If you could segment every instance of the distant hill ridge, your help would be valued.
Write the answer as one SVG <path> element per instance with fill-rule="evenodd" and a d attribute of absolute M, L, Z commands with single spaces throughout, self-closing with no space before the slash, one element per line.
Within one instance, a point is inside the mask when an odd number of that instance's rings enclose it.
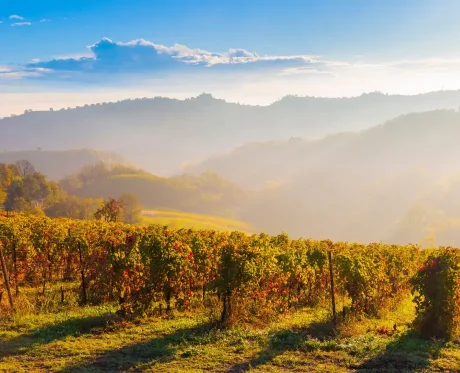
<path fill-rule="evenodd" d="M 0 119 L 0 149 L 9 150 L 35 149 L 39 147 L 50 149 L 92 148 L 115 152 L 143 168 L 152 172 L 162 174 L 173 174 L 179 171 L 184 164 L 199 162 L 214 154 L 228 151 L 247 142 L 287 139 L 291 137 L 317 138 L 337 132 L 361 130 L 397 117 L 403 114 L 441 109 L 457 109 L 460 105 L 460 91 L 441 91 L 413 96 L 389 95 L 376 92 L 349 98 L 325 98 L 288 96 L 268 106 L 241 105 L 214 98 L 208 94 L 184 100 L 161 98 L 126 100 L 113 103 L 96 104 L 67 110 L 40 112 L 29 111 L 21 115 Z"/>
<path fill-rule="evenodd" d="M 153 209 L 173 209 L 201 214 L 235 218 L 248 224 L 256 230 L 275 234 L 283 230 L 293 236 L 364 242 L 382 241 L 393 243 L 414 243 L 452 245 L 460 245 L 458 234 L 460 223 L 460 146 L 460 113 L 456 108 L 404 114 L 375 126 L 357 131 L 346 130 L 316 139 L 293 138 L 286 140 L 279 138 L 269 141 L 257 140 L 210 157 L 206 161 L 184 169 L 189 175 L 165 177 L 128 167 L 104 171 L 104 167 L 86 168 L 82 178 L 74 174 L 61 181 L 60 185 L 70 194 L 82 197 L 105 198 L 127 192 L 136 193 L 144 206 Z M 186 128 L 191 122 L 183 121 L 184 130 L 169 130 L 164 133 L 163 144 L 158 143 L 156 131 L 151 137 L 144 134 L 146 147 L 139 146 L 131 148 L 146 160 L 155 159 L 160 165 L 167 162 L 178 153 L 181 157 L 188 154 L 184 150 L 213 154 L 212 146 L 226 141 L 225 135 L 215 136 L 205 131 L 196 133 Z M 46 166 L 65 174 L 71 174 L 72 163 L 65 164 L 66 156 L 75 161 L 71 152 L 36 151 L 4 153 L 31 160 L 40 171 L 44 171 L 33 158 L 47 154 Z M 135 128 L 116 141 L 111 140 L 114 145 L 127 144 L 132 138 L 139 139 L 139 129 Z M 105 134 L 97 138 L 106 141 L 113 134 L 108 129 Z M 99 160 L 101 152 L 84 150 Z M 289 102 L 295 106 L 296 97 Z"/>
<path fill-rule="evenodd" d="M 421 169 L 438 176 L 449 174 L 460 168 L 454 160 L 460 158 L 460 148 L 458 144 L 460 136 L 460 113 L 453 110 L 437 110 L 428 112 L 403 115 L 394 119 L 362 131 L 338 133 L 317 140 L 297 139 L 249 143 L 236 148 L 230 152 L 210 157 L 202 163 L 186 167 L 183 172 L 194 173 L 201 173 L 206 171 L 217 172 L 226 178 L 247 186 L 260 186 L 270 181 L 282 182 L 294 179 L 297 175 L 320 169 L 324 171 L 339 168 L 343 170 L 359 169 L 367 172 L 369 177 L 384 173 L 394 173 L 416 168 Z"/>
<path fill-rule="evenodd" d="M 427 112 L 404 115 L 366 130 L 330 135 L 318 140 L 293 139 L 286 141 L 262 142 L 244 145 L 226 154 L 213 157 L 199 165 L 187 168 L 187 172 L 218 172 L 226 179 L 247 187 L 258 187 L 260 192 L 247 202 L 240 218 L 260 230 L 272 233 L 284 230 L 291 235 L 309 237 L 368 242 L 376 241 L 426 243 L 448 245 L 460 245 L 458 230 L 460 223 L 460 146 L 460 110 L 436 110 Z"/>

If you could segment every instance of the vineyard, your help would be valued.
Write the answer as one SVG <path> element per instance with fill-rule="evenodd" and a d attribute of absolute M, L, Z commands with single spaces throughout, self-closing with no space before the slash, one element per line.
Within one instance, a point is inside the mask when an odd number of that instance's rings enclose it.
<path fill-rule="evenodd" d="M 422 250 L 414 245 L 361 244 L 303 239 L 294 240 L 283 234 L 275 236 L 187 229 L 172 229 L 156 225 L 144 227 L 124 224 L 49 218 L 12 214 L 0 216 L 0 236 L 5 274 L 2 287 L 10 284 L 11 300 L 10 310 L 21 306 L 16 304 L 26 292 L 29 310 L 35 314 L 46 313 L 50 302 L 49 293 L 60 294 L 51 301 L 63 304 L 72 296 L 80 306 L 114 307 L 118 315 L 127 321 L 141 317 L 164 316 L 176 312 L 191 314 L 198 309 L 212 310 L 208 317 L 222 325 L 233 326 L 269 324 L 279 316 L 318 306 L 326 312 L 333 325 L 351 318 L 376 317 L 395 308 L 412 293 L 416 308 L 416 317 L 412 327 L 427 337 L 455 338 L 460 314 L 460 257 L 455 249 L 438 249 Z M 3 297 L 2 308 L 8 307 Z"/>
<path fill-rule="evenodd" d="M 270 236 L 263 234 L 250 236 L 239 232 L 224 233 L 212 231 L 186 230 L 173 230 L 160 226 L 140 227 L 115 223 L 31 217 L 20 214 L 1 218 L 0 233 L 9 280 L 18 295 L 22 286 L 39 288 L 41 295 L 45 295 L 47 288 L 57 281 L 78 282 L 80 304 L 99 304 L 116 301 L 125 316 L 148 313 L 155 306 L 168 312 L 174 307 L 180 310 L 189 310 L 192 304 L 200 300 L 205 302 L 207 297 L 216 297 L 221 305 L 222 322 L 249 320 L 269 314 L 280 314 L 291 308 L 322 302 L 332 296 L 335 309 L 335 299 L 349 300 L 348 312 L 376 315 L 382 307 L 390 307 L 413 288 L 411 281 L 427 255 L 433 256 L 437 252 L 422 251 L 416 246 L 394 246 L 378 244 L 366 245 L 307 240 L 291 240 L 286 235 Z M 434 269 L 424 267 L 427 275 Z M 419 293 L 425 289 L 419 286 Z"/>

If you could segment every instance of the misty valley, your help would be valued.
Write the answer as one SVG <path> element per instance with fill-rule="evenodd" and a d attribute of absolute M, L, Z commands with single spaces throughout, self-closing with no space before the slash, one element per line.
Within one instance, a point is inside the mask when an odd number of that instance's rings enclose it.
<path fill-rule="evenodd" d="M 65 110 L 33 111 L 0 119 L 0 260 L 3 277 L 0 296 L 0 370 L 49 372 L 180 371 L 244 372 L 249 370 L 338 371 L 458 371 L 460 269 L 460 253 L 451 246 L 460 245 L 460 175 L 459 171 L 460 91 L 443 91 L 415 96 L 395 96 L 377 93 L 339 99 L 288 96 L 266 107 L 230 103 L 205 94 L 185 100 L 158 98 L 89 105 Z"/>
<path fill-rule="evenodd" d="M 395 96 L 373 93 L 352 98 L 332 99 L 288 96 L 268 106 L 256 106 L 232 104 L 205 94 L 184 101 L 162 98 L 122 101 L 58 111 L 36 112 L 1 119 L 0 161 L 6 164 L 26 160 L 57 185 L 68 198 L 104 199 L 134 193 L 145 210 L 173 210 L 221 217 L 244 222 L 251 232 L 286 233 L 292 236 L 355 242 L 414 243 L 422 246 L 459 245 L 460 209 L 459 148 L 456 143 L 460 133 L 460 91 L 445 91 L 413 96 Z M 64 216 L 79 218 L 67 210 Z"/>

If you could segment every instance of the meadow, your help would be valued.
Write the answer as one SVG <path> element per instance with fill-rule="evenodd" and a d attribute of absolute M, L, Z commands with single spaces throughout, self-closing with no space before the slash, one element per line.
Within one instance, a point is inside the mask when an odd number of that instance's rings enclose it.
<path fill-rule="evenodd" d="M 413 320 L 415 313 L 411 299 L 407 298 L 393 311 L 380 318 L 365 318 L 358 320 L 347 320 L 333 333 L 327 308 L 304 308 L 290 312 L 263 326 L 247 325 L 224 329 L 211 322 L 206 310 L 195 311 L 193 315 L 177 312 L 167 316 L 147 317 L 126 321 L 116 316 L 117 305 L 74 307 L 64 307 L 53 312 L 19 315 L 4 317 L 0 323 L 0 372 L 178 372 L 287 372 L 455 372 L 460 370 L 460 347 L 459 343 L 422 339 L 407 327 Z"/>
<path fill-rule="evenodd" d="M 233 219 L 216 216 L 183 212 L 171 210 L 144 210 L 142 214 L 141 224 L 148 225 L 156 224 L 157 225 L 166 225 L 171 228 L 176 229 L 184 228 L 189 229 L 189 228 L 206 230 L 227 231 L 236 230 L 248 233 L 254 231 L 251 226 L 244 222 Z"/>

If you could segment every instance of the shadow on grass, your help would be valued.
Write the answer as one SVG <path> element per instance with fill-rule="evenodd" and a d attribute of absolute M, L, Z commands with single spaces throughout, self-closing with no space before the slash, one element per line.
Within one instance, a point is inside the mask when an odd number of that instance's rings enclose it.
<path fill-rule="evenodd" d="M 156 338 L 126 346 L 119 349 L 104 352 L 94 359 L 81 364 L 68 367 L 61 370 L 60 373 L 93 372 L 111 372 L 126 371 L 134 369 L 139 365 L 149 363 L 158 363 L 170 361 L 174 358 L 176 352 L 181 344 L 186 343 L 192 346 L 197 345 L 201 345 L 209 340 L 211 331 L 217 324 L 209 322 L 192 327 L 180 329 L 168 334 Z M 185 358 L 193 356 L 193 351 L 182 353 L 181 357 Z"/>
<path fill-rule="evenodd" d="M 269 363 L 277 357 L 288 351 L 313 352 L 318 351 L 323 352 L 342 351 L 346 352 L 351 356 L 364 353 L 354 347 L 348 348 L 335 339 L 331 321 L 310 324 L 308 327 L 277 331 L 272 335 L 266 348 L 255 357 L 249 361 L 232 365 L 226 372 L 231 373 L 237 373 L 246 372 Z M 347 367 L 357 372 L 403 372 L 408 373 L 423 370 L 429 367 L 431 359 L 437 358 L 444 343 L 437 341 L 430 341 L 422 339 L 412 332 L 405 332 L 387 345 L 384 351 L 373 357 L 366 360 L 359 365 L 351 366 L 344 362 Z"/>
<path fill-rule="evenodd" d="M 444 344 L 439 341 L 433 341 L 422 339 L 413 332 L 409 331 L 401 335 L 394 341 L 387 345 L 384 351 L 376 356 L 367 360 L 355 368 L 358 372 L 407 372 L 405 373 L 420 371 L 428 368 L 430 364 L 430 359 L 436 359 L 439 355 L 440 351 Z"/>
<path fill-rule="evenodd" d="M 87 317 L 78 317 L 69 319 L 60 323 L 44 326 L 29 333 L 5 340 L 0 341 L 0 359 L 14 355 L 27 353 L 32 348 L 37 345 L 43 345 L 66 338 L 68 336 L 77 336 L 90 333 L 95 333 L 99 330 L 103 329 L 110 325 L 115 323 L 118 319 L 108 314 L 106 315 Z"/>
<path fill-rule="evenodd" d="M 326 321 L 312 323 L 305 327 L 277 331 L 271 335 L 266 349 L 262 351 L 255 357 L 249 361 L 232 365 L 226 372 L 229 373 L 235 373 L 246 372 L 270 362 L 287 351 L 312 351 L 318 349 L 320 345 L 326 350 L 330 350 L 334 349 L 334 345 L 328 342 L 333 342 L 334 332 L 333 324 L 331 320 L 324 320 Z"/>

